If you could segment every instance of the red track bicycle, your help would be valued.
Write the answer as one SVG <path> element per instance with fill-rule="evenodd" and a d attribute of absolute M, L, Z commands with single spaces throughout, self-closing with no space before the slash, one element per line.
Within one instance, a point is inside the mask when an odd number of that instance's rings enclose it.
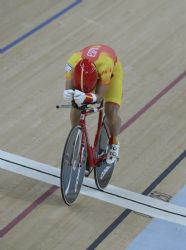
<path fill-rule="evenodd" d="M 110 133 L 104 117 L 103 102 L 97 107 L 94 105 L 84 105 L 80 107 L 76 107 L 81 111 L 80 121 L 79 125 L 72 128 L 67 138 L 64 149 L 61 164 L 61 174 L 60 178 L 61 182 L 61 193 L 65 203 L 70 206 L 77 198 L 79 193 L 85 176 L 85 171 L 87 177 L 94 169 L 94 174 L 95 182 L 99 190 L 100 189 L 104 189 L 108 184 L 111 178 L 115 164 L 107 165 L 106 160 L 109 143 Z M 93 145 L 90 144 L 88 132 L 87 133 L 86 117 L 99 111 L 97 130 L 95 136 Z M 55 107 L 59 108 L 63 108 L 70 107 L 73 105 L 61 105 Z"/>

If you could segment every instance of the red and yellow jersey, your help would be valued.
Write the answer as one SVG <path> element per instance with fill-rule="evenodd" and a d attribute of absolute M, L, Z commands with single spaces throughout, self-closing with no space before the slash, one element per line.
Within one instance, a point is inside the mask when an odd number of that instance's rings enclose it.
<path fill-rule="evenodd" d="M 68 60 L 65 69 L 66 74 L 66 78 L 67 80 L 71 80 L 73 76 L 73 70 L 75 66 L 81 59 L 85 59 L 86 58 L 90 60 L 95 64 L 98 73 L 99 81 L 97 81 L 101 84 L 109 84 L 113 73 L 114 67 L 117 61 L 117 57 L 113 49 L 108 46 L 99 44 L 100 45 L 91 45 L 73 54 Z"/>

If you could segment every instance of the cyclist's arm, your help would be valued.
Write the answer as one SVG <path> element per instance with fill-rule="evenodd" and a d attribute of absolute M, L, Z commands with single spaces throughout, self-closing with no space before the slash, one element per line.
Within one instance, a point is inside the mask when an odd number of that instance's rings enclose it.
<path fill-rule="evenodd" d="M 112 59 L 107 56 L 102 55 L 102 59 L 100 59 L 100 61 L 97 71 L 98 69 L 99 78 L 98 85 L 96 89 L 97 102 L 99 103 L 100 102 L 103 100 L 107 90 L 110 84 L 110 83 L 112 76 L 113 69 L 114 67 L 114 63 Z"/>
<path fill-rule="evenodd" d="M 103 100 L 109 85 L 110 84 L 105 85 L 101 84 L 99 84 L 96 89 L 97 104 L 98 103 L 99 103 Z"/>
<path fill-rule="evenodd" d="M 72 80 L 70 80 L 66 79 L 65 85 L 65 89 L 74 89 L 73 83 Z"/>

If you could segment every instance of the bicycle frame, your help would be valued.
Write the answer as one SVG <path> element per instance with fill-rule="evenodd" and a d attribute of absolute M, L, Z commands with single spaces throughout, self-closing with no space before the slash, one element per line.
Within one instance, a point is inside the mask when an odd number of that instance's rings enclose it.
<path fill-rule="evenodd" d="M 86 144 L 87 153 L 87 157 L 88 161 L 90 167 L 95 168 L 99 163 L 105 159 L 106 159 L 106 154 L 100 155 L 102 156 L 97 157 L 97 153 L 96 151 L 99 140 L 101 129 L 103 122 L 103 103 L 100 103 L 102 104 L 98 107 L 89 108 L 81 111 L 80 121 L 79 125 L 81 126 L 82 130 L 82 143 L 80 153 L 80 160 L 82 157 L 81 158 L 83 147 L 84 149 Z M 90 143 L 88 134 L 86 126 L 86 117 L 89 115 L 96 113 L 97 112 L 99 112 L 98 122 L 96 134 L 94 139 L 94 143 L 92 146 Z M 109 132 L 106 126 L 105 127 L 105 128 L 109 138 Z"/>
<path fill-rule="evenodd" d="M 102 124 L 105 126 L 105 129 L 109 139 L 110 135 L 109 130 L 107 127 L 103 122 L 103 102 L 101 102 L 100 106 L 96 107 L 87 107 L 87 105 L 86 104 L 81 107 L 78 107 L 76 106 L 77 109 L 81 111 L 80 120 L 79 124 L 82 130 L 82 135 L 80 153 L 80 165 L 82 161 L 83 150 L 84 151 L 86 145 L 87 152 L 89 165 L 90 167 L 95 168 L 99 163 L 100 162 L 106 159 L 106 154 L 104 154 L 98 157 L 97 156 L 96 152 L 101 130 Z M 86 126 L 86 117 L 92 114 L 97 113 L 95 112 L 99 112 L 98 122 L 96 134 L 94 139 L 94 143 L 92 146 L 90 143 L 88 134 Z M 73 102 L 71 106 L 71 104 L 63 105 L 64 104 L 55 106 L 57 109 L 62 108 L 71 108 L 74 104 Z"/>

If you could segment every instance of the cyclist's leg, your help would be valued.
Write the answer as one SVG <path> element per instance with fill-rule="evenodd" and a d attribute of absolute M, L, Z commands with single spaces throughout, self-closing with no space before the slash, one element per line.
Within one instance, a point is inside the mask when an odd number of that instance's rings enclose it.
<path fill-rule="evenodd" d="M 108 126 L 110 130 L 111 136 L 110 144 L 118 144 L 118 140 L 117 137 L 118 137 L 121 125 L 121 119 L 118 113 L 119 109 L 119 106 L 117 104 L 109 102 L 106 102 L 105 105 L 105 111 L 106 119 Z"/>
<path fill-rule="evenodd" d="M 110 85 L 105 97 L 105 112 L 107 120 L 111 135 L 111 139 L 110 144 L 111 144 L 110 151 L 110 156 L 108 155 L 107 159 L 108 163 L 113 163 L 118 158 L 119 150 L 119 145 L 118 138 L 117 138 L 119 134 L 121 123 L 121 119 L 118 113 L 122 100 L 122 86 L 123 78 L 122 65 L 118 62 L 115 67 L 113 74 L 113 77 L 111 81 Z M 112 157 L 111 158 L 112 154 L 114 156 L 115 153 L 116 157 Z M 111 160 L 109 162 L 109 156 Z"/>
<path fill-rule="evenodd" d="M 79 125 L 80 118 L 81 112 L 81 111 L 77 109 L 72 107 L 71 110 L 70 114 L 71 126 L 73 127 Z"/>
<path fill-rule="evenodd" d="M 109 150 L 108 150 L 106 162 L 110 165 L 113 164 L 118 161 L 119 157 L 119 146 L 120 148 L 118 137 L 121 124 L 121 119 L 119 115 L 118 114 L 119 106 L 116 104 L 110 103 L 106 103 L 105 106 L 106 119 L 108 126 L 110 130 L 111 136 L 109 143 Z"/>

